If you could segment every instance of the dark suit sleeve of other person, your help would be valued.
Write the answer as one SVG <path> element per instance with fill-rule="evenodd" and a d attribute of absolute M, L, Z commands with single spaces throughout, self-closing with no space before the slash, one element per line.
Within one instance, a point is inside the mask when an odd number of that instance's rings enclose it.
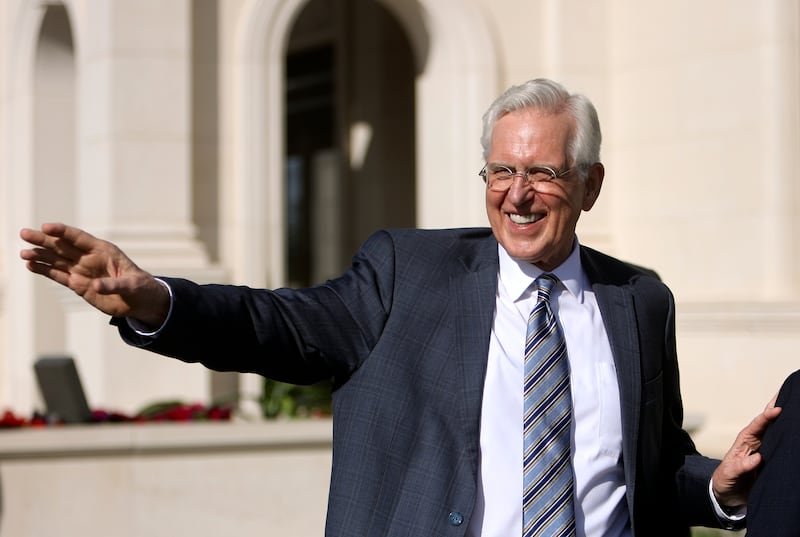
<path fill-rule="evenodd" d="M 760 472 L 752 489 L 748 506 L 748 526 L 747 537 L 800 537 L 800 371 L 795 371 L 784 383 L 778 395 L 776 405 L 782 408 L 781 413 L 766 431 L 760 450 L 763 460 Z"/>
<path fill-rule="evenodd" d="M 154 342 L 135 336 L 123 322 L 115 321 L 127 341 L 159 353 L 201 363 L 213 369 L 247 371 L 297 383 L 334 377 L 334 410 L 333 461 L 326 534 L 336 536 L 463 535 L 475 502 L 481 398 L 497 281 L 497 243 L 488 229 L 449 231 L 400 230 L 377 233 L 366 242 L 343 277 L 309 289 L 268 291 L 229 286 L 196 285 L 184 280 L 169 279 L 174 295 L 172 316 Z"/>

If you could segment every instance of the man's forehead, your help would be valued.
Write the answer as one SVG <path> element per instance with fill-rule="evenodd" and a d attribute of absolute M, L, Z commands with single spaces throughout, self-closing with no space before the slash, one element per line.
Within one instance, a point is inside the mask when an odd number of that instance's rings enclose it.
<path fill-rule="evenodd" d="M 555 150 L 559 153 L 565 153 L 572 137 L 574 121 L 569 114 L 543 112 L 536 109 L 520 109 L 509 113 L 499 118 L 493 131 L 489 148 L 490 158 L 494 158 L 490 154 L 527 152 L 535 148 L 551 153 Z"/>

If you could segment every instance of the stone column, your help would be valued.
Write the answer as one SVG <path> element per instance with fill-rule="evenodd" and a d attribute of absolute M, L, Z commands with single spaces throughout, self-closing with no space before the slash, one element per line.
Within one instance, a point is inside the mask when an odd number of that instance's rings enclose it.
<path fill-rule="evenodd" d="M 191 0 L 87 0 L 76 17 L 79 76 L 79 174 L 76 206 L 77 223 L 93 233 L 118 244 L 144 269 L 157 274 L 181 276 L 200 281 L 221 281 L 225 275 L 210 261 L 203 245 L 197 239 L 192 219 L 191 118 Z M 157 399 L 207 400 L 209 392 L 209 372 L 200 366 L 189 366 L 170 359 L 151 356 L 121 344 L 106 318 L 69 299 L 64 301 L 68 349 L 78 360 L 91 404 L 129 411 Z"/>

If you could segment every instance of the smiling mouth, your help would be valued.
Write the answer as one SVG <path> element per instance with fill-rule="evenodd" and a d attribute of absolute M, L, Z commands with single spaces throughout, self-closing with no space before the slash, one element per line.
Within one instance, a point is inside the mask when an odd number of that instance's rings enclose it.
<path fill-rule="evenodd" d="M 522 215 L 513 213 L 509 213 L 509 219 L 516 224 L 520 224 L 520 225 L 533 223 L 539 220 L 545 216 L 541 214 L 534 214 Z"/>

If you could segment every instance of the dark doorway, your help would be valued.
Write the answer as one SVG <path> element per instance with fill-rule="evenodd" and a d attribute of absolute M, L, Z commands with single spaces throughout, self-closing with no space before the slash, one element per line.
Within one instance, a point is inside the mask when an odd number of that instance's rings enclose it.
<path fill-rule="evenodd" d="M 287 272 L 290 286 L 301 286 L 317 283 L 338 274 L 347 266 L 352 255 L 369 234 L 383 227 L 409 227 L 415 225 L 415 73 L 413 53 L 403 28 L 381 4 L 372 0 L 311 0 L 299 14 L 290 37 L 286 57 L 286 194 Z"/>

